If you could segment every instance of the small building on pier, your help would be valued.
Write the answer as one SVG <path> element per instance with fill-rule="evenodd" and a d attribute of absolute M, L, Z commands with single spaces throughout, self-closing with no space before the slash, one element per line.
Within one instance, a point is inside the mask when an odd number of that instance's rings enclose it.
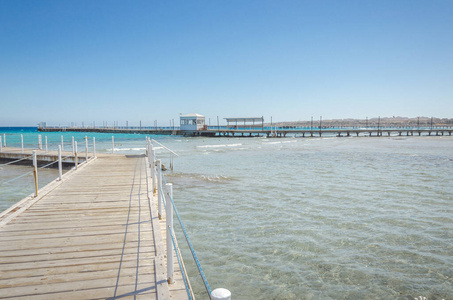
<path fill-rule="evenodd" d="M 180 130 L 183 131 L 195 131 L 202 130 L 206 129 L 205 120 L 205 116 L 197 114 L 193 113 L 195 114 L 188 114 L 180 116 Z"/>

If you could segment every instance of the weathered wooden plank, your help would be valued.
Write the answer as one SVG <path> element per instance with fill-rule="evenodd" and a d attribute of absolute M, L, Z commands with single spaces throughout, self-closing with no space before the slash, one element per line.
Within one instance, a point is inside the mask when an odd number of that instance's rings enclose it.
<path fill-rule="evenodd" d="M 112 297 L 115 295 L 114 290 L 117 288 L 116 296 L 123 294 L 130 293 L 145 289 L 148 290 L 155 288 L 155 284 L 153 280 L 154 274 L 143 274 L 140 276 L 119 276 L 121 283 L 119 283 L 116 276 L 109 278 L 94 279 L 77 281 L 73 280 L 69 282 L 62 282 L 50 284 L 42 284 L 22 286 L 18 286 L 0 289 L 0 297 L 16 297 L 29 296 L 39 294 L 50 294 L 62 292 L 79 291 L 89 290 L 103 288 L 111 288 L 111 294 L 103 297 Z"/>
<path fill-rule="evenodd" d="M 44 282 L 47 284 L 67 282 L 80 281 L 84 281 L 98 279 L 105 279 L 114 278 L 118 276 L 118 271 L 116 267 L 111 269 L 103 270 L 96 270 L 88 272 L 78 273 L 74 273 L 69 277 L 65 277 L 60 274 L 37 275 L 33 274 L 32 276 L 22 273 L 22 277 L 19 284 L 17 282 L 17 278 L 0 279 L 0 289 L 7 288 L 22 286 L 34 285 L 38 285 Z M 148 265 L 146 266 L 140 266 L 139 271 L 139 275 L 153 275 L 155 270 L 153 265 Z M 132 266 L 134 267 L 122 268 L 121 272 L 121 276 L 130 277 L 135 276 L 137 272 L 136 266 Z"/>
<path fill-rule="evenodd" d="M 33 273 L 33 277 L 43 277 L 53 275 L 62 275 L 61 278 L 71 280 L 72 276 L 65 276 L 68 274 L 87 274 L 98 271 L 113 270 L 118 271 L 118 262 L 111 262 L 109 263 L 96 264 L 88 265 L 64 266 L 56 267 L 49 267 L 45 268 L 35 269 Z M 26 269 L 24 270 L 18 270 L 0 271 L 1 277 L 4 280 L 15 278 L 16 279 L 15 284 L 20 285 L 22 279 L 30 276 L 30 270 Z M 136 260 L 126 260 L 122 262 L 122 268 L 137 268 Z M 149 259 L 144 261 L 140 266 L 144 268 L 150 267 L 154 268 L 154 260 Z"/>

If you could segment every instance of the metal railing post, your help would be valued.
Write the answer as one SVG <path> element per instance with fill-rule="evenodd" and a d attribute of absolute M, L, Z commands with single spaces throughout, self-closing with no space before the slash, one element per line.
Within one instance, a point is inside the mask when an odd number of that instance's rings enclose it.
<path fill-rule="evenodd" d="M 48 151 L 48 145 L 47 140 L 47 136 L 45 136 L 45 153 L 49 152 Z"/>
<path fill-rule="evenodd" d="M 41 150 L 42 150 L 42 136 L 40 135 L 38 135 L 38 149 Z"/>
<path fill-rule="evenodd" d="M 95 137 L 93 137 L 93 157 L 96 157 L 96 150 L 95 141 Z"/>
<path fill-rule="evenodd" d="M 75 145 L 74 138 L 72 135 L 72 155 L 75 155 Z"/>
<path fill-rule="evenodd" d="M 112 136 L 112 155 L 114 152 L 114 136 Z"/>
<path fill-rule="evenodd" d="M 157 185 L 158 203 L 158 215 L 160 221 L 162 218 L 162 179 L 161 160 L 157 160 Z"/>
<path fill-rule="evenodd" d="M 2 138 L 0 135 L 0 152 L 2 152 L 2 144 L 3 146 L 2 142 Z"/>
<path fill-rule="evenodd" d="M 59 180 L 62 180 L 62 160 L 61 149 L 61 145 L 58 145 L 58 160 L 59 176 Z"/>
<path fill-rule="evenodd" d="M 24 147 L 23 140 L 23 136 L 21 133 L 21 153 L 24 153 Z"/>
<path fill-rule="evenodd" d="M 73 150 L 75 151 L 74 154 L 75 169 L 79 168 L 78 167 L 78 154 L 77 145 L 77 141 L 75 141 L 74 144 L 75 149 Z"/>
<path fill-rule="evenodd" d="M 34 150 L 32 151 L 33 155 L 33 163 L 34 171 L 33 169 L 35 184 L 35 197 L 39 196 L 38 195 L 38 180 L 37 163 L 37 157 L 36 150 Z"/>
<path fill-rule="evenodd" d="M 151 166 L 152 184 L 152 189 L 154 194 L 156 191 L 156 172 L 155 155 L 154 150 L 152 148 L 152 144 L 151 147 Z"/>
<path fill-rule="evenodd" d="M 151 147 L 149 143 L 147 145 L 147 155 L 150 169 L 152 167 L 151 154 Z"/>
<path fill-rule="evenodd" d="M 89 137 L 85 136 L 85 162 L 88 162 L 88 138 Z"/>
<path fill-rule="evenodd" d="M 61 135 L 61 150 L 64 151 L 64 144 L 63 139 L 63 135 Z"/>
<path fill-rule="evenodd" d="M 165 187 L 166 193 L 165 192 L 166 198 L 166 230 L 167 262 L 167 278 L 168 284 L 174 283 L 174 273 L 173 252 L 172 241 L 173 219 L 173 208 L 171 199 L 169 199 L 173 197 L 173 187 L 172 183 L 167 183 Z"/>
<path fill-rule="evenodd" d="M 6 134 L 3 134 L 3 146 L 6 147 Z"/>

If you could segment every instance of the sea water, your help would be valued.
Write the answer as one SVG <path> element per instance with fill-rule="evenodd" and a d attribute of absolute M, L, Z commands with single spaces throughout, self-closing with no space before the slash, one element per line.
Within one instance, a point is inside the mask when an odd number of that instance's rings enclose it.
<path fill-rule="evenodd" d="M 430 299 L 453 299 L 453 137 L 443 137 L 259 138 L 189 138 L 174 136 L 152 136 L 180 155 L 174 159 L 174 170 L 165 172 L 167 182 L 174 183 L 174 199 L 211 288 L 224 287 L 232 291 L 233 299 L 413 299 L 421 296 Z M 144 135 L 119 135 L 115 136 L 114 152 L 119 153 L 144 153 Z M 198 299 L 206 298 L 204 288 L 183 237 L 178 230 L 178 240 Z M 65 132 L 63 138 L 69 142 L 73 134 L 78 141 L 86 135 L 96 138 L 97 151 L 111 152 L 111 134 Z M 157 148 L 158 155 L 168 168 L 170 156 L 161 148 Z M 61 133 L 43 133 L 56 145 L 61 137 Z M 36 144 L 38 133 L 32 132 L 29 137 Z"/>

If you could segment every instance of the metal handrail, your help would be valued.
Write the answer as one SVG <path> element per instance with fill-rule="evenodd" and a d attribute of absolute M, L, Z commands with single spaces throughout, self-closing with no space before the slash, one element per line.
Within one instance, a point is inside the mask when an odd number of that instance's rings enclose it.
<path fill-rule="evenodd" d="M 179 155 L 167 147 L 165 146 L 153 139 L 151 139 L 151 142 L 155 142 L 156 143 L 171 153 L 177 156 L 178 158 L 179 156 Z"/>

